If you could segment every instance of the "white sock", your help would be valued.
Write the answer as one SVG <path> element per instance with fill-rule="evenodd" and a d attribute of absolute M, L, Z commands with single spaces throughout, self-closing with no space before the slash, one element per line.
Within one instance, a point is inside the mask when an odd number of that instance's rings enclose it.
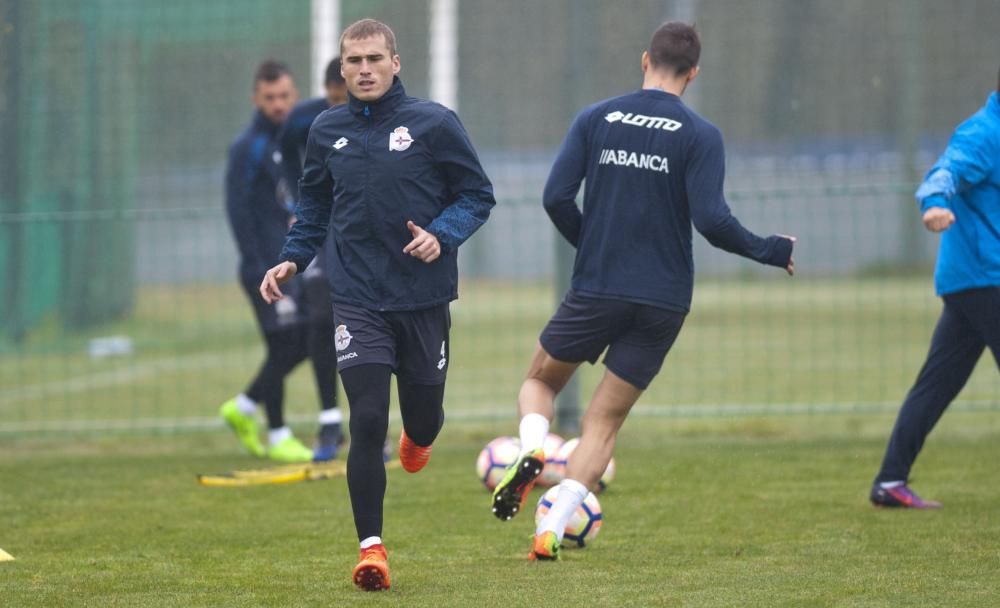
<path fill-rule="evenodd" d="M 321 425 L 338 424 L 342 422 L 342 413 L 339 408 L 330 408 L 320 412 L 318 421 Z"/>
<path fill-rule="evenodd" d="M 888 482 L 882 482 L 878 485 L 884 489 L 888 489 L 905 485 L 906 481 L 890 481 Z"/>
<path fill-rule="evenodd" d="M 270 445 L 274 446 L 288 438 L 292 437 L 292 433 L 289 427 L 285 426 L 268 430 L 269 441 Z"/>
<path fill-rule="evenodd" d="M 571 516 L 587 497 L 589 490 L 581 483 L 572 479 L 565 479 L 560 483 L 556 499 L 549 511 L 539 523 L 536 529 L 536 534 L 540 534 L 546 531 L 554 531 L 561 542 L 564 535 L 566 526 Z"/>
<path fill-rule="evenodd" d="M 376 545 L 382 544 L 382 539 L 378 536 L 371 536 L 366 538 L 360 542 L 360 547 L 362 550 L 370 547 Z"/>
<path fill-rule="evenodd" d="M 257 409 L 257 403 L 242 393 L 236 397 L 236 404 L 239 411 L 245 415 L 250 416 L 255 416 Z"/>
<path fill-rule="evenodd" d="M 549 431 L 549 421 L 545 416 L 535 413 L 529 413 L 522 418 L 519 425 L 519 433 L 521 444 L 521 455 L 534 450 L 543 448 L 544 443 Z"/>

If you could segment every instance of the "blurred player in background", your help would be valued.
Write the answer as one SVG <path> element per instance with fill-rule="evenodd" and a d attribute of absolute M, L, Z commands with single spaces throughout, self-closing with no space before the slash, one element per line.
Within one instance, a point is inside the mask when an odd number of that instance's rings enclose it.
<path fill-rule="evenodd" d="M 691 25 L 669 21 L 657 29 L 640 61 L 644 76 L 641 90 L 589 106 L 576 117 L 552 167 L 543 195 L 544 208 L 559 231 L 577 250 L 571 287 L 543 332 L 518 397 L 522 454 L 493 492 L 493 513 L 503 521 L 512 518 L 522 507 L 546 459 L 542 449 L 554 413 L 553 400 L 583 361 L 595 362 L 603 351 L 606 370 L 583 416 L 580 442 L 568 460 L 566 479 L 560 483 L 556 501 L 537 527 L 529 559 L 556 560 L 566 523 L 608 466 L 619 430 L 630 409 L 657 373 L 680 330 L 690 306 L 693 287 L 692 224 L 713 246 L 793 273 L 793 238 L 782 236 L 759 237 L 745 229 L 732 214 L 723 196 L 725 154 L 720 130 L 684 105 L 679 97 L 699 72 L 700 39 Z M 585 181 L 582 214 L 574 199 Z"/>
<path fill-rule="evenodd" d="M 381 449 L 387 434 L 391 377 L 395 373 L 403 427 L 399 443 L 399 458 L 403 468 L 412 473 L 424 468 L 444 420 L 443 399 L 449 357 L 450 301 L 457 297 L 457 248 L 486 221 L 495 202 L 491 184 L 460 121 L 452 111 L 436 103 L 407 96 L 397 74 L 401 68 L 393 31 L 381 22 L 366 18 L 347 27 L 340 40 L 342 70 L 349 92 L 348 104 L 327 110 L 316 119 L 310 132 L 295 222 L 277 264 L 267 271 L 259 288 L 268 303 L 284 299 L 279 286 L 308 265 L 330 230 L 332 279 L 338 365 L 350 408 L 350 445 L 347 466 L 348 484 L 360 547 L 360 559 L 352 574 L 355 584 L 366 590 L 386 589 L 391 585 L 386 551 L 381 539 L 386 478 Z"/>
<path fill-rule="evenodd" d="M 295 105 L 284 124 L 280 136 L 282 161 L 286 182 L 291 189 L 297 189 L 298 182 L 301 177 L 309 129 L 316 117 L 328 108 L 347 103 L 347 89 L 345 80 L 341 73 L 340 56 L 331 60 L 327 65 L 324 72 L 324 83 L 325 95 L 304 100 Z"/>
<path fill-rule="evenodd" d="M 984 107 L 957 127 L 947 147 L 916 192 L 924 225 L 929 231 L 941 234 L 935 277 L 936 292 L 943 298 L 943 310 L 934 331 L 927 357 L 898 414 L 880 470 L 870 491 L 870 501 L 877 506 L 925 509 L 941 507 L 939 502 L 922 499 L 907 486 L 910 470 L 927 437 L 945 410 L 967 382 L 985 348 L 989 347 L 1000 368 L 1000 77 L 998 73 L 997 91 L 990 94 Z"/>
<path fill-rule="evenodd" d="M 320 430 L 314 451 L 314 459 L 321 461 L 334 459 L 343 440 L 341 410 L 337 407 L 336 358 L 333 340 L 334 331 L 330 293 L 331 285 L 324 269 L 329 265 L 324 261 L 328 255 L 325 246 L 302 275 L 302 295 L 306 303 L 309 329 L 306 336 L 308 355 L 312 363 L 318 392 L 322 402 L 320 417 Z M 327 64 L 324 74 L 325 95 L 305 100 L 295 105 L 285 122 L 280 135 L 280 144 L 285 182 L 293 196 L 297 196 L 298 183 L 302 173 L 302 165 L 310 126 L 317 116 L 330 107 L 345 103 L 347 99 L 346 85 L 340 70 L 340 58 L 336 57 Z"/>
<path fill-rule="evenodd" d="M 270 305 L 262 300 L 257 289 L 260 273 L 265 271 L 280 251 L 292 216 L 285 203 L 278 133 L 297 99 L 297 93 L 290 71 L 284 63 L 268 60 L 260 64 L 254 77 L 253 102 L 256 108 L 251 124 L 239 135 L 230 147 L 226 176 L 226 211 L 240 257 L 239 272 L 240 283 L 249 298 L 266 345 L 266 359 L 245 391 L 222 405 L 219 413 L 251 453 L 284 462 L 303 462 L 312 460 L 313 452 L 294 437 L 284 420 L 284 379 L 307 355 L 306 340 L 307 328 L 305 312 L 299 305 L 301 288 L 298 284 L 291 286 L 292 297 L 277 305 Z M 255 416 L 257 408 L 263 402 L 269 427 L 267 449 L 260 442 Z M 325 373 L 332 376 L 335 372 L 331 366 Z"/>

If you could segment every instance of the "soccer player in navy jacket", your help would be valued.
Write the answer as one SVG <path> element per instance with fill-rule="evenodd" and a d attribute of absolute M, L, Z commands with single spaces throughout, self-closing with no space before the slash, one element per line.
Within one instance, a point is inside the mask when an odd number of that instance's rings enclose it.
<path fill-rule="evenodd" d="M 220 414 L 251 453 L 285 462 L 311 461 L 313 453 L 294 436 L 284 422 L 284 379 L 307 356 L 305 319 L 295 302 L 299 300 L 299 284 L 293 287 L 295 296 L 277 305 L 266 304 L 258 295 L 259 276 L 279 253 L 287 231 L 291 215 L 280 192 L 282 181 L 281 155 L 278 146 L 278 132 L 298 97 L 290 71 L 285 64 L 269 60 L 261 63 L 254 77 L 253 100 L 256 109 L 251 123 L 230 145 L 225 182 L 226 212 L 239 254 L 239 280 L 252 305 L 266 348 L 266 357 L 259 371 L 244 391 L 221 406 Z M 266 450 L 259 440 L 255 414 L 259 403 L 264 404 L 269 426 L 269 445 Z M 334 374 L 332 366 L 327 373 Z"/>
<path fill-rule="evenodd" d="M 289 234 L 279 264 L 267 271 L 259 288 L 266 301 L 281 301 L 280 285 L 309 264 L 318 247 L 329 237 L 333 246 L 329 273 L 332 280 L 338 366 L 351 411 L 347 477 L 361 553 L 352 578 L 361 589 L 388 589 L 390 581 L 386 552 L 381 540 L 383 504 L 386 480 L 381 448 L 387 432 L 391 374 L 396 374 L 403 429 L 399 444 L 399 458 L 404 469 L 415 473 L 425 465 L 444 420 L 443 399 L 449 356 L 450 301 L 457 297 L 457 248 L 486 221 L 495 202 L 491 184 L 456 113 L 438 104 L 406 95 L 398 76 L 400 62 L 392 29 L 380 22 L 366 18 L 347 27 L 340 40 L 343 74 L 348 84 L 348 104 L 332 108 L 317 117 L 310 131 L 295 223 Z"/>
<path fill-rule="evenodd" d="M 309 328 L 306 338 L 309 359 L 312 363 L 318 392 L 322 401 L 319 436 L 314 451 L 314 460 L 325 461 L 336 458 L 343 436 L 341 430 L 342 414 L 337 405 L 336 358 L 333 341 L 334 330 L 330 294 L 331 285 L 326 275 L 324 260 L 329 252 L 325 246 L 302 275 L 302 295 L 305 302 Z M 345 103 L 347 99 L 346 84 L 340 70 L 340 56 L 328 62 L 324 72 L 324 95 L 302 101 L 295 105 L 285 122 L 279 136 L 285 183 L 295 194 L 300 179 L 309 130 L 316 117 L 330 107 Z"/>
<path fill-rule="evenodd" d="M 982 108 L 957 127 L 947 147 L 916 192 L 924 225 L 929 231 L 941 234 L 935 277 L 936 292 L 943 298 L 943 310 L 934 331 L 928 355 L 898 414 L 881 466 L 870 492 L 870 501 L 877 506 L 926 509 L 941 507 L 940 502 L 921 499 L 907 484 L 911 468 L 927 436 L 971 375 L 984 350 L 988 347 L 1000 367 L 1000 77 L 998 73 L 997 90 L 990 94 Z"/>
<path fill-rule="evenodd" d="M 567 477 L 560 485 L 556 502 L 537 528 L 530 559 L 556 559 L 566 523 L 609 464 L 618 430 L 635 402 L 658 372 L 680 330 L 690 306 L 693 286 L 692 225 L 715 247 L 793 272 L 791 236 L 761 238 L 745 229 L 732 214 L 723 196 L 724 152 L 720 130 L 684 105 L 679 97 L 699 72 L 700 40 L 692 26 L 671 21 L 658 27 L 640 61 L 644 75 L 642 89 L 589 106 L 576 117 L 553 165 L 543 194 L 543 206 L 559 231 L 577 250 L 570 290 L 543 331 L 518 399 L 522 455 L 494 491 L 492 512 L 503 521 L 518 513 L 545 460 L 542 448 L 553 414 L 553 400 L 582 361 L 595 362 L 603 351 L 606 371 L 583 416 L 581 440 L 568 461 Z M 584 180 L 583 211 L 574 200 Z"/>

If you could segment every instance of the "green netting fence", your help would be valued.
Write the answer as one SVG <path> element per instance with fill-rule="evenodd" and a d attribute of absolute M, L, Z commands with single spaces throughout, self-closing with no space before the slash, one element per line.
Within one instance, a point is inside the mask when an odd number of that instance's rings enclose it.
<path fill-rule="evenodd" d="M 536 338 L 566 284 L 566 250 L 540 207 L 541 190 L 552 158 L 574 114 L 586 104 L 640 86 L 639 54 L 655 26 L 665 19 L 696 21 L 703 38 L 702 73 L 685 97 L 689 104 L 720 127 L 727 138 L 729 202 L 743 222 L 755 231 L 797 234 L 796 279 L 713 250 L 696 236 L 697 285 L 693 312 L 662 373 L 638 406 L 649 415 L 890 411 L 897 407 L 922 361 L 940 305 L 930 280 L 937 241 L 920 227 L 912 192 L 958 122 L 978 108 L 994 87 L 1000 55 L 1000 3 L 992 1 L 887 0 L 883 2 L 800 0 L 723 1 L 461 0 L 455 3 L 457 108 L 494 182 L 499 203 L 490 223 L 462 249 L 460 300 L 454 304 L 453 352 L 446 406 L 454 417 L 509 417 Z M 367 15 L 387 21 L 397 31 L 404 83 L 411 95 L 430 96 L 435 17 L 432 0 L 216 0 L 1 0 L 0 10 L 0 301 L 0 434 L 77 429 L 182 429 L 210 425 L 217 405 L 243 388 L 263 354 L 249 308 L 236 282 L 236 256 L 222 208 L 222 181 L 227 145 L 251 116 L 250 93 L 254 65 L 267 56 L 288 61 L 303 94 L 309 93 L 316 3 L 335 7 L 340 26 Z M 958 406 L 994 408 L 1000 403 L 1000 386 L 994 362 L 985 356 Z M 312 418 L 317 402 L 307 369 L 289 379 L 291 415 Z M 586 367 L 579 376 L 585 395 L 601 369 Z"/>

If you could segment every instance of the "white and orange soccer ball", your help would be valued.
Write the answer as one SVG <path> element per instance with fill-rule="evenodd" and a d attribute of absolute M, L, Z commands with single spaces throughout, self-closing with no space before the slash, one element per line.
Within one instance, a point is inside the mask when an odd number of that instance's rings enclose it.
<path fill-rule="evenodd" d="M 543 486 L 552 486 L 561 482 L 565 475 L 565 461 L 559 462 L 558 455 L 560 449 L 564 443 L 564 439 L 558 435 L 550 432 L 545 439 L 543 445 L 543 449 L 545 456 L 545 462 L 544 467 L 537 480 L 537 484 Z"/>
<path fill-rule="evenodd" d="M 580 438 L 573 438 L 563 443 L 555 458 L 555 467 L 561 467 L 564 476 L 568 460 L 570 455 L 579 443 Z M 599 494 L 604 491 L 613 480 L 616 473 L 616 464 L 613 456 L 599 480 L 596 488 L 593 488 L 594 492 Z"/>
<path fill-rule="evenodd" d="M 507 468 L 515 463 L 520 454 L 520 441 L 517 437 L 502 436 L 491 441 L 482 449 L 477 458 L 476 465 L 476 472 L 480 480 L 488 490 L 492 491 L 503 478 Z"/>
<path fill-rule="evenodd" d="M 569 547 L 583 547 L 597 536 L 603 522 L 603 516 L 601 506 L 596 496 L 591 492 L 571 516 L 564 530 L 562 545 Z M 535 520 L 537 526 L 555 502 L 559 490 L 558 486 L 551 488 L 542 495 L 536 507 Z"/>

